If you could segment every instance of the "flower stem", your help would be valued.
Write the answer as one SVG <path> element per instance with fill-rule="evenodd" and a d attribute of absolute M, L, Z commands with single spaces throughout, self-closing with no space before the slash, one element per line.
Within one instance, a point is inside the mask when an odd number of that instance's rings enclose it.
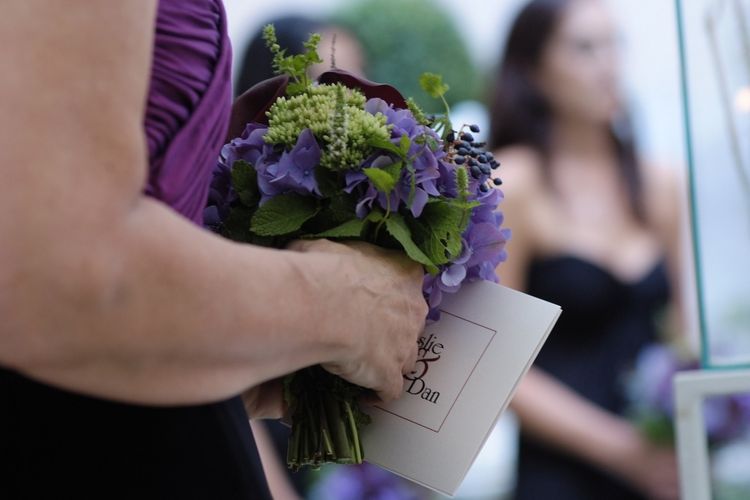
<path fill-rule="evenodd" d="M 350 405 L 348 401 L 344 402 L 350 430 L 352 435 L 352 441 L 354 445 L 354 459 L 356 464 L 361 464 L 363 460 L 363 456 L 360 441 L 360 437 L 357 429 L 357 425 Z"/>

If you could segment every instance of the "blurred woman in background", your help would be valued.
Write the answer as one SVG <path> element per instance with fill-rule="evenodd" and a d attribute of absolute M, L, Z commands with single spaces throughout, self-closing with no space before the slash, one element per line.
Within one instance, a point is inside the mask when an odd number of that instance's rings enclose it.
<path fill-rule="evenodd" d="M 522 9 L 511 30 L 493 92 L 491 142 L 503 164 L 506 199 L 504 206 L 508 226 L 514 229 L 509 261 L 502 268 L 503 283 L 561 305 L 564 312 L 513 402 L 522 426 L 516 499 L 678 499 L 678 482 L 674 451 L 651 446 L 624 417 L 625 399 L 620 380 L 642 347 L 656 340 L 656 315 L 669 305 L 676 318 L 680 245 L 679 188 L 672 171 L 654 168 L 638 158 L 618 87 L 618 39 L 613 20 L 603 0 L 533 0 Z"/>

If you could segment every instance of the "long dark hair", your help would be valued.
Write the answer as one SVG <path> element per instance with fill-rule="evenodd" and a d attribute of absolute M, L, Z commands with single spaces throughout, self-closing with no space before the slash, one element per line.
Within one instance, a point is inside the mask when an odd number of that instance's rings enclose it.
<path fill-rule="evenodd" d="M 533 81 L 532 75 L 540 63 L 542 55 L 572 0 L 531 0 L 520 12 L 512 25 L 491 95 L 491 125 L 489 144 L 495 149 L 513 145 L 524 145 L 532 148 L 542 156 L 544 168 L 548 170 L 551 144 L 552 109 L 548 99 Z M 622 117 L 610 125 L 609 131 L 621 176 L 626 185 L 631 208 L 637 220 L 646 222 L 642 198 L 641 178 L 632 128 L 627 117 Z"/>

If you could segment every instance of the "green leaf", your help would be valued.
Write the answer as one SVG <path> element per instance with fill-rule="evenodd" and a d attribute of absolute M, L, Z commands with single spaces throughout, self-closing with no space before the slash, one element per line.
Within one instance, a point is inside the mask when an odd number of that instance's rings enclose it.
<path fill-rule="evenodd" d="M 406 154 L 402 154 L 402 152 L 400 148 L 388 140 L 385 140 L 379 137 L 369 137 L 368 140 L 368 145 L 376 149 L 381 149 L 387 151 L 396 155 L 403 158 Z"/>
<path fill-rule="evenodd" d="M 255 208 L 260 200 L 260 195 L 257 184 L 257 173 L 251 164 L 243 160 L 238 160 L 233 163 L 231 173 L 232 185 L 242 203 L 248 207 Z"/>
<path fill-rule="evenodd" d="M 373 210 L 373 211 L 369 213 L 365 220 L 375 223 L 382 221 L 384 217 L 382 212 L 376 209 Z"/>
<path fill-rule="evenodd" d="M 424 208 L 423 214 L 420 219 L 434 229 L 438 229 L 447 232 L 463 232 L 468 221 L 463 218 L 468 215 L 469 205 L 467 201 L 465 206 L 460 203 L 443 200 L 431 200 Z"/>
<path fill-rule="evenodd" d="M 355 216 L 357 200 L 351 195 L 341 192 L 331 197 L 329 204 L 324 213 L 329 223 L 338 224 L 345 222 L 351 219 Z"/>
<path fill-rule="evenodd" d="M 222 231 L 223 236 L 234 241 L 249 243 L 252 238 L 252 234 L 250 231 L 249 222 L 254 212 L 253 209 L 241 205 L 237 205 L 232 207 L 226 219 L 223 224 Z"/>
<path fill-rule="evenodd" d="M 432 97 L 437 98 L 443 97 L 450 87 L 442 81 L 442 76 L 434 73 L 423 73 L 420 77 L 419 82 L 422 89 Z"/>
<path fill-rule="evenodd" d="M 319 190 L 324 198 L 332 198 L 341 193 L 341 181 L 338 173 L 324 168 L 315 168 L 315 175 Z"/>
<path fill-rule="evenodd" d="M 267 46 L 273 57 L 272 65 L 276 73 L 289 75 L 294 82 L 287 87 L 287 95 L 293 95 L 305 92 L 311 83 L 306 71 L 313 65 L 322 62 L 317 52 L 317 47 L 321 38 L 319 34 L 312 33 L 307 42 L 304 42 L 305 52 L 301 54 L 286 56 L 286 49 L 282 49 L 279 45 L 274 26 L 269 24 L 264 27 L 263 32 L 263 38 Z"/>
<path fill-rule="evenodd" d="M 250 229 L 259 236 L 280 236 L 292 233 L 300 229 L 304 223 L 318 213 L 319 207 L 315 199 L 291 193 L 274 197 L 258 208 L 252 219 Z"/>
<path fill-rule="evenodd" d="M 411 141 L 408 135 L 402 135 L 400 139 L 399 148 L 402 156 L 404 157 L 409 154 L 409 150 L 411 146 Z"/>
<path fill-rule="evenodd" d="M 407 169 L 410 175 L 410 191 L 409 196 L 407 202 L 408 206 L 411 207 L 413 203 L 416 190 L 416 170 L 412 162 L 407 164 Z"/>
<path fill-rule="evenodd" d="M 377 190 L 389 194 L 394 188 L 400 179 L 403 162 L 398 162 L 385 167 L 372 167 L 363 169 L 362 171 L 371 181 Z"/>
<path fill-rule="evenodd" d="M 469 222 L 471 211 L 478 203 L 470 202 L 437 200 L 427 204 L 419 221 L 422 229 L 416 230 L 421 249 L 438 265 L 445 264 L 456 258 L 462 250 L 461 238 Z"/>
<path fill-rule="evenodd" d="M 360 236 L 364 226 L 366 219 L 360 219 L 353 219 L 331 229 L 314 235 L 315 238 L 354 238 Z"/>
<path fill-rule="evenodd" d="M 377 168 L 366 168 L 362 170 L 371 181 L 377 190 L 387 193 L 390 193 L 395 186 L 395 180 L 384 170 Z"/>
<path fill-rule="evenodd" d="M 399 242 L 408 256 L 413 260 L 423 265 L 431 273 L 437 273 L 438 269 L 431 259 L 426 255 L 421 250 L 414 241 L 410 230 L 403 218 L 399 213 L 392 213 L 385 221 L 386 229 L 391 236 Z"/>

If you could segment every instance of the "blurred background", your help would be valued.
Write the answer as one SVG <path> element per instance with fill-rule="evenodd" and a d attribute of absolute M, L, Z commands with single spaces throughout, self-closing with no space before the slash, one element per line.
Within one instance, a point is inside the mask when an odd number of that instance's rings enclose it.
<path fill-rule="evenodd" d="M 372 51 L 395 49 L 388 53 L 393 62 L 389 64 L 382 52 L 376 72 L 381 79 L 396 84 L 404 81 L 411 86 L 397 85 L 405 95 L 422 96 L 415 79 L 408 77 L 426 71 L 442 73 L 451 84 L 456 99 L 484 99 L 483 92 L 500 56 L 513 17 L 525 2 L 521 0 L 476 0 L 467 5 L 447 0 L 433 0 L 436 11 L 433 16 L 419 17 L 410 16 L 410 1 L 383 0 L 363 3 L 356 0 L 224 0 L 229 16 L 229 30 L 234 48 L 235 71 L 239 71 L 246 43 L 265 22 L 282 16 L 299 15 L 321 20 L 335 20 L 359 17 L 362 32 L 370 25 L 367 35 L 373 45 L 380 44 L 383 48 L 373 46 Z M 609 4 L 616 14 L 626 46 L 623 73 L 641 147 L 649 155 L 675 165 L 684 165 L 684 138 L 679 81 L 679 53 L 674 2 L 670 0 L 609 0 Z M 381 31 L 382 26 L 407 26 L 428 38 L 429 49 L 413 48 L 399 40 L 389 40 L 389 33 Z M 460 37 L 468 61 L 451 61 L 459 65 L 458 78 L 453 76 L 445 63 L 444 55 L 454 36 Z M 413 49 L 425 53 L 427 60 L 422 67 L 406 68 L 397 64 L 400 55 Z M 461 73 L 467 62 L 470 69 L 468 74 Z M 370 11 L 377 13 L 374 18 L 367 18 Z M 443 30 L 445 22 L 451 27 Z"/>
<path fill-rule="evenodd" d="M 679 187 L 678 200 L 684 217 L 682 279 L 682 341 L 645 345 L 631 361 L 618 389 L 628 401 L 620 416 L 659 447 L 673 447 L 671 376 L 679 369 L 698 368 L 741 367 L 750 365 L 750 182 L 750 2 L 746 0 L 686 0 L 682 4 L 683 47 L 680 43 L 677 3 L 670 0 L 582 0 L 605 4 L 615 24 L 614 38 L 620 59 L 619 88 L 639 157 L 673 172 Z M 274 21 L 282 44 L 294 52 L 312 30 L 323 34 L 320 52 L 330 66 L 332 39 L 336 33 L 335 56 L 337 66 L 395 86 L 430 112 L 441 112 L 418 87 L 418 77 L 425 70 L 441 74 L 451 87 L 448 97 L 455 123 L 479 123 L 485 141 L 492 121 L 492 95 L 512 24 L 527 0 L 478 0 L 465 4 L 444 0 L 225 0 L 234 50 L 235 94 L 270 75 L 263 45 L 257 38 L 261 26 Z M 715 499 L 750 498 L 750 440 L 748 436 L 749 396 L 706 401 L 706 419 L 711 442 Z M 374 468 L 329 468 L 288 479 L 278 458 L 269 473 L 277 484 L 278 498 L 365 499 L 435 498 L 439 497 Z M 457 496 L 466 499 L 527 498 L 517 491 L 522 425 L 512 411 L 503 416 Z M 284 428 L 256 426 L 256 432 L 268 433 L 267 461 L 284 452 Z M 655 486 L 622 498 L 671 498 Z M 688 97 L 683 102 L 680 56 L 684 49 Z M 694 187 L 693 222 L 689 227 L 688 186 Z M 699 331 L 704 333 L 702 352 L 699 343 Z M 691 255 L 698 249 L 698 267 Z M 692 127 L 689 139 L 685 132 L 687 123 Z"/>

